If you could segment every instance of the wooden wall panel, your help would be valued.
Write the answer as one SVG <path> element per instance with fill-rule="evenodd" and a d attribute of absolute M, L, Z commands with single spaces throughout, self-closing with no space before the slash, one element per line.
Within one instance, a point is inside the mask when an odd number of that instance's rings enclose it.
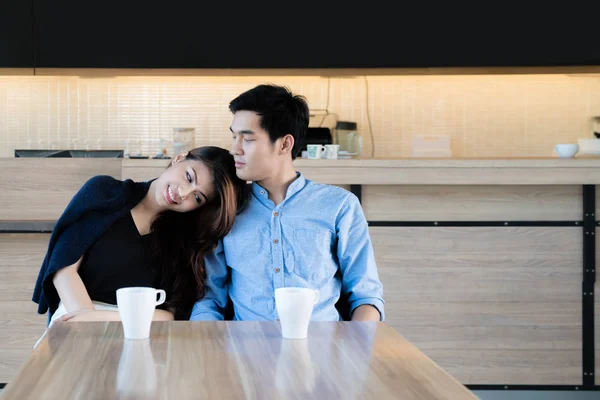
<path fill-rule="evenodd" d="M 581 228 L 557 227 L 485 227 L 436 228 L 390 227 L 371 227 L 371 233 L 386 303 L 386 318 L 390 324 L 463 383 L 484 384 L 581 384 L 581 279 L 582 241 Z"/>
<path fill-rule="evenodd" d="M 404 186 L 387 186 L 365 185 L 362 193 L 363 205 L 368 220 L 373 221 L 504 221 L 582 220 L 582 187 L 577 185 L 557 186 L 530 185 L 524 186 L 469 186 L 459 185 L 425 186 L 414 185 Z"/>
<path fill-rule="evenodd" d="M 47 248 L 49 238 L 49 234 L 0 234 L 0 383 L 6 383 L 13 377 L 19 367 L 27 358 L 32 350 L 34 345 L 43 333 L 46 327 L 47 315 L 37 315 L 37 305 L 31 300 L 37 276 Z"/>
<path fill-rule="evenodd" d="M 17 158 L 15 159 L 0 159 L 0 200 L 2 204 L 0 211 L 0 221 L 31 220 L 56 220 L 63 213 L 64 209 L 73 196 L 87 180 L 96 175 L 109 175 L 119 179 L 121 175 L 121 159 L 55 159 Z"/>

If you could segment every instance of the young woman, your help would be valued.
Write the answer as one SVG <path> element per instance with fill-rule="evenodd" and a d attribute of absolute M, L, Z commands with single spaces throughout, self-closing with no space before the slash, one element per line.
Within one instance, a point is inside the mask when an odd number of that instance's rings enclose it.
<path fill-rule="evenodd" d="M 244 209 L 248 196 L 247 183 L 237 177 L 233 158 L 227 150 L 208 145 L 177 156 L 158 178 L 146 182 L 120 181 L 108 176 L 97 176 L 89 180 L 71 201 L 58 221 L 51 236 L 48 250 L 37 280 L 33 300 L 39 304 L 38 313 L 42 314 L 49 310 L 49 325 L 57 319 L 79 321 L 120 320 L 116 304 L 116 290 L 123 287 L 142 286 L 163 289 L 167 292 L 167 301 L 156 309 L 154 320 L 188 319 L 194 303 L 203 296 L 205 275 L 204 255 L 213 250 L 219 240 L 231 230 L 236 214 Z"/>

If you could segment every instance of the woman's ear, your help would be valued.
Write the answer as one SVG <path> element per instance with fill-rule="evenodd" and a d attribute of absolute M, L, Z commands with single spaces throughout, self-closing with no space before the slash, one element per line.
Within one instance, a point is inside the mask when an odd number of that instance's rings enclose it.
<path fill-rule="evenodd" d="M 172 162 L 172 164 L 175 164 L 180 162 L 181 161 L 185 160 L 188 155 L 188 152 L 184 152 L 186 153 L 181 153 L 176 156 L 175 157 Z"/>

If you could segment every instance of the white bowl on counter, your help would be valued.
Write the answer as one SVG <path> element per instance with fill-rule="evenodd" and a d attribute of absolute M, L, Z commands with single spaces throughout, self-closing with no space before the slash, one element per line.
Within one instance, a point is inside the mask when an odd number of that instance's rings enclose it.
<path fill-rule="evenodd" d="M 579 150 L 580 145 L 576 144 L 558 144 L 554 146 L 554 151 L 559 157 L 564 158 L 572 158 L 576 155 Z"/>

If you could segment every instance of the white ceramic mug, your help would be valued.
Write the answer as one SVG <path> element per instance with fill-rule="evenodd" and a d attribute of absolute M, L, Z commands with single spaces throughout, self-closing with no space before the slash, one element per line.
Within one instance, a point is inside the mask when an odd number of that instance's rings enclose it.
<path fill-rule="evenodd" d="M 296 287 L 290 287 L 288 288 L 279 288 L 275 290 L 276 307 L 280 322 L 283 337 L 290 339 L 303 339 L 307 337 L 309 324 L 314 305 L 319 301 L 319 291 L 311 289 Z"/>
<path fill-rule="evenodd" d="M 577 144 L 557 144 L 554 148 L 554 152 L 563 158 L 572 158 L 579 150 L 579 145 Z"/>
<path fill-rule="evenodd" d="M 325 145 L 326 158 L 329 159 L 337 159 L 338 157 L 339 145 Z"/>
<path fill-rule="evenodd" d="M 166 292 L 161 289 L 156 289 L 148 287 L 130 287 L 118 289 L 116 293 L 118 309 L 122 322 L 125 339 L 145 339 L 149 338 L 152 320 L 156 306 L 164 303 L 166 299 Z M 160 295 L 158 300 L 155 299 L 157 294 Z"/>
<path fill-rule="evenodd" d="M 322 158 L 322 154 L 325 150 L 325 147 L 322 145 L 307 145 L 307 151 L 309 160 L 310 159 L 320 159 Z"/>

